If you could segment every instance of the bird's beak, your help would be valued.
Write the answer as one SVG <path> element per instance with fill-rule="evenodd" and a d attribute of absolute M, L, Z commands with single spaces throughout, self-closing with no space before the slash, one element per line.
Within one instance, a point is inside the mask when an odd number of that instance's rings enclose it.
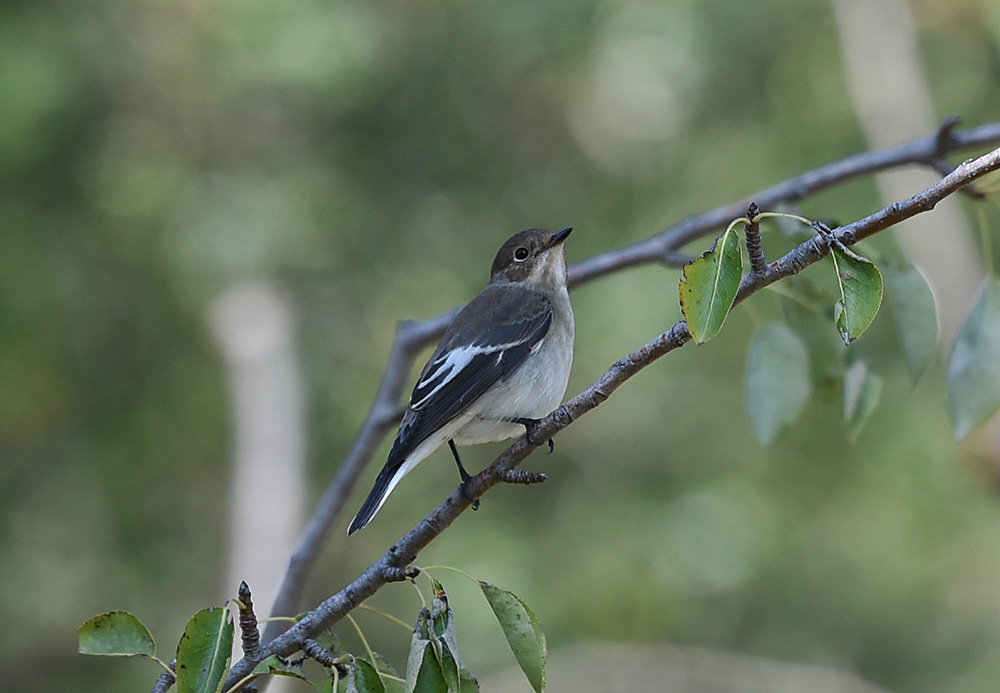
<path fill-rule="evenodd" d="M 546 249 L 554 247 L 565 241 L 572 231 L 572 227 L 568 227 L 554 234 L 545 245 Z"/>

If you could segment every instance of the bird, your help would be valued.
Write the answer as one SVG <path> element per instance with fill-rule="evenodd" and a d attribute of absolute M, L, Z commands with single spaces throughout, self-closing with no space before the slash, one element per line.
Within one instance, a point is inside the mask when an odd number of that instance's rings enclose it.
<path fill-rule="evenodd" d="M 525 432 L 533 444 L 532 428 L 562 402 L 568 383 L 573 358 L 574 318 L 568 294 L 564 244 L 572 227 L 556 232 L 534 227 L 517 233 L 502 244 L 492 263 L 488 285 L 455 316 L 417 379 L 386 461 L 367 497 L 347 530 L 350 536 L 369 524 L 401 479 L 445 442 L 449 445 L 465 486 L 470 477 L 462 464 L 456 445 L 470 445 L 507 439 Z"/>

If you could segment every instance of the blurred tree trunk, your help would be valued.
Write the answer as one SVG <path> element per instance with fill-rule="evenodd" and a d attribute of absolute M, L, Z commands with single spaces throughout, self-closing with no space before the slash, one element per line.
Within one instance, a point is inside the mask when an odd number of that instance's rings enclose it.
<path fill-rule="evenodd" d="M 244 579 L 251 589 L 258 617 L 269 615 L 287 562 L 288 548 L 294 544 L 301 525 L 305 480 L 305 458 L 306 442 L 303 388 L 295 354 L 294 319 L 289 306 L 273 288 L 265 285 L 239 286 L 232 286 L 211 305 L 210 324 L 227 367 L 232 411 L 233 447 L 233 469 L 230 514 L 229 564 L 224 592 L 226 599 L 235 596 L 239 583 Z M 285 690 L 287 681 L 274 681 L 271 691 Z M 237 639 L 234 660 L 242 656 Z"/>
<path fill-rule="evenodd" d="M 918 50 L 918 33 L 910 7 L 906 0 L 831 0 L 839 31 L 848 87 L 859 121 L 871 148 L 883 148 L 933 129 L 936 121 Z M 923 273 L 934 294 L 940 328 L 939 345 L 946 356 L 968 314 L 984 276 L 984 270 L 973 235 L 960 206 L 961 201 L 955 197 L 941 201 L 934 215 L 919 215 L 905 222 L 893 233 L 904 253 Z M 914 169 L 879 173 L 877 180 L 884 203 L 906 198 L 908 191 L 922 187 L 938 177 L 933 171 Z M 970 437 L 970 443 L 992 461 L 994 468 L 1000 466 L 1000 417 L 995 416 Z"/>
<path fill-rule="evenodd" d="M 871 148 L 883 148 L 933 130 L 937 121 L 918 52 L 918 36 L 911 10 L 906 0 L 831 0 L 842 48 L 848 88 L 861 126 Z M 934 215 L 920 215 L 905 222 L 893 234 L 905 254 L 924 274 L 935 295 L 943 349 L 949 348 L 971 308 L 973 298 L 982 279 L 984 271 L 970 230 L 957 198 L 944 200 L 936 209 Z M 914 169 L 880 173 L 876 179 L 885 204 L 908 197 L 910 191 L 930 185 L 938 177 L 933 171 Z"/>

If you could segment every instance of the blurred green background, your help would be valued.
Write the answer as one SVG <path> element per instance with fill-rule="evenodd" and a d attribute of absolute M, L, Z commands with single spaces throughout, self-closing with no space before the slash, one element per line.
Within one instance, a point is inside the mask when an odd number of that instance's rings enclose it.
<path fill-rule="evenodd" d="M 0 566 L 0 664 L 5 690 L 147 691 L 158 672 L 149 662 L 94 660 L 75 654 L 75 626 L 100 611 L 128 609 L 149 625 L 168 661 L 187 617 L 236 593 L 225 581 L 231 418 L 224 367 L 205 318 L 214 298 L 233 283 L 266 279 L 279 287 L 296 313 L 296 351 L 306 380 L 310 506 L 332 475 L 369 407 L 399 319 L 428 317 L 464 302 L 483 286 L 494 251 L 509 234 L 526 227 L 577 227 L 567 247 L 570 262 L 647 237 L 673 222 L 867 147 L 848 93 L 832 7 L 817 0 L 642 2 L 437 2 L 68 0 L 52 3 L 6 2 L 0 10 Z M 554 651 L 588 641 L 672 642 L 832 667 L 895 691 L 995 691 L 1000 685 L 1000 516 L 997 456 L 981 446 L 955 446 L 946 420 L 941 360 L 915 387 L 909 383 L 889 319 L 883 315 L 857 345 L 887 381 L 882 405 L 856 445 L 845 443 L 837 395 L 816 397 L 800 422 L 766 450 L 755 443 L 741 402 L 746 346 L 757 324 L 781 313 L 776 298 L 763 294 L 733 314 L 721 336 L 702 348 L 687 347 L 656 364 L 559 438 L 555 455 L 532 457 L 526 466 L 550 474 L 542 486 L 500 488 L 457 522 L 418 562 L 448 564 L 516 592 L 535 608 Z M 1000 119 L 1000 10 L 993 0 L 921 0 L 910 4 L 936 118 L 958 112 L 970 126 Z M 577 349 L 570 395 L 679 318 L 675 269 L 647 266 L 576 289 Z M 400 486 L 371 527 L 347 541 L 342 517 L 309 590 L 308 605 L 335 591 L 456 487 L 455 469 L 441 451 Z M 481 676 L 513 662 L 474 585 L 441 572 L 456 607 L 464 659 Z M 874 182 L 865 180 L 804 203 L 808 214 L 850 221 L 881 205 Z M 358 617 L 373 646 L 404 667 L 408 633 L 364 612 Z M 412 623 L 420 606 L 410 586 L 396 585 L 380 593 L 373 603 Z M 466 452 L 468 466 L 485 465 L 500 445 Z M 359 504 L 381 460 L 376 459 L 348 507 Z M 888 236 L 872 244 L 885 254 L 895 253 Z"/>

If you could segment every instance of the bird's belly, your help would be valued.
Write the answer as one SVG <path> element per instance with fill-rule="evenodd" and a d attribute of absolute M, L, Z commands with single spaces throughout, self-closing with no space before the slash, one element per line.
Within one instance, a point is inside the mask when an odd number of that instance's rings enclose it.
<path fill-rule="evenodd" d="M 453 440 L 460 445 L 469 445 L 497 441 L 514 437 L 526 431 L 523 425 L 493 419 L 474 418 L 453 435 Z"/>
<path fill-rule="evenodd" d="M 456 443 L 464 445 L 497 441 L 521 435 L 526 431 L 522 424 L 511 423 L 511 419 L 524 418 L 538 419 L 546 416 L 560 404 L 568 383 L 568 367 L 536 370 L 529 367 L 520 369 L 507 381 L 502 381 L 471 405 L 467 411 L 471 418 L 452 436 Z"/>

